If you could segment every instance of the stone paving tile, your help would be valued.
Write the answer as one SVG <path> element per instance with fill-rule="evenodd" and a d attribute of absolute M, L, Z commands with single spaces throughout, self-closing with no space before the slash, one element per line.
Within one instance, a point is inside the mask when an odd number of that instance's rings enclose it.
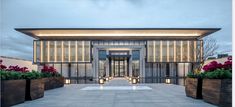
<path fill-rule="evenodd" d="M 27 101 L 24 103 L 16 105 L 15 107 L 216 107 L 212 105 L 207 103 L 201 100 L 197 100 L 189 97 L 186 97 L 183 86 L 176 85 L 162 84 L 139 84 L 136 86 L 147 86 L 152 88 L 152 90 L 97 90 L 89 91 L 79 90 L 85 87 L 92 86 L 99 86 L 99 84 L 73 84 L 69 85 L 65 85 L 65 87 L 51 90 L 45 91 L 45 97 L 32 101 Z M 126 80 L 118 78 L 111 81 L 107 84 L 104 84 L 104 86 L 132 86 Z"/>

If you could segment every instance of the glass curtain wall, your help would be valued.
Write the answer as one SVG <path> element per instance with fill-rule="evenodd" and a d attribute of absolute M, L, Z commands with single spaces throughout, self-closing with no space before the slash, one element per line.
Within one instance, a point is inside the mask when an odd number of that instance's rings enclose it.
<path fill-rule="evenodd" d="M 170 41 L 164 40 L 160 40 L 162 41 L 147 41 L 147 62 L 185 62 L 183 63 L 190 62 L 201 62 L 202 60 L 202 41 L 184 40 L 174 40 Z"/>
<path fill-rule="evenodd" d="M 106 54 L 106 50 L 100 50 L 98 51 L 99 53 L 98 52 L 99 57 L 99 61 L 98 64 L 99 62 L 98 66 L 99 64 L 98 69 L 99 69 L 98 72 L 99 77 L 106 77 L 107 76 L 106 73 L 106 65 L 105 67 L 106 63 L 106 56 L 107 58 Z"/>
<path fill-rule="evenodd" d="M 134 77 L 138 77 L 140 74 L 140 59 L 139 61 L 140 57 L 140 51 L 138 50 L 132 50 L 132 76 Z"/>
<path fill-rule="evenodd" d="M 90 41 L 43 41 L 37 40 L 35 41 L 34 42 L 34 63 L 61 63 L 67 62 L 65 63 L 84 62 L 91 62 L 91 45 Z"/>
<path fill-rule="evenodd" d="M 185 77 L 192 68 L 192 64 L 190 63 L 146 63 L 145 66 L 145 77 L 146 78 L 142 78 L 141 82 L 148 83 L 166 83 L 166 79 L 167 79 L 171 80 L 169 82 L 172 84 L 184 85 L 185 83 L 184 84 Z M 144 79 L 144 81 L 142 80 Z"/>

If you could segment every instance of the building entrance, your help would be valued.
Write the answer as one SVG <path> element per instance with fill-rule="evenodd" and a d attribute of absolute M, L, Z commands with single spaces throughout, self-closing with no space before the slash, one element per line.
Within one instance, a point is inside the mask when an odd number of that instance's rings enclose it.
<path fill-rule="evenodd" d="M 127 58 L 123 57 L 119 57 L 117 58 L 112 58 L 111 61 L 112 62 L 111 65 L 111 70 L 114 77 L 124 77 L 127 73 L 128 64 L 127 63 Z"/>
<path fill-rule="evenodd" d="M 109 72 L 110 76 L 117 77 L 122 77 L 129 76 L 129 62 L 130 54 L 129 56 L 128 52 L 110 52 L 109 59 L 109 68 L 110 66 Z"/>

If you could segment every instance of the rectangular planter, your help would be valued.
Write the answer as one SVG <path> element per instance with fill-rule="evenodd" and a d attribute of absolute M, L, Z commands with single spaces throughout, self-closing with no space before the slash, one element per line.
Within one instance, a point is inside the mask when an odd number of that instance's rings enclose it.
<path fill-rule="evenodd" d="M 48 78 L 43 78 L 44 85 L 44 89 L 47 90 L 53 89 L 56 88 L 63 87 L 64 85 L 64 77 L 52 77 Z"/>
<path fill-rule="evenodd" d="M 203 79 L 203 85 L 202 90 L 203 100 L 206 102 L 217 105 L 223 107 L 231 107 L 232 105 L 232 79 Z"/>
<path fill-rule="evenodd" d="M 25 99 L 28 100 L 34 100 L 40 98 L 42 98 L 44 95 L 44 83 L 42 79 L 32 79 L 30 80 L 26 80 L 26 94 Z"/>
<path fill-rule="evenodd" d="M 198 78 L 186 78 L 186 83 L 185 88 L 186 96 L 191 97 L 197 99 L 202 99 L 202 79 Z"/>
<path fill-rule="evenodd" d="M 25 100 L 25 94 L 26 80 L 22 79 L 23 80 L 2 80 L 1 83 L 1 107 L 8 107 L 16 104 L 23 103 Z"/>

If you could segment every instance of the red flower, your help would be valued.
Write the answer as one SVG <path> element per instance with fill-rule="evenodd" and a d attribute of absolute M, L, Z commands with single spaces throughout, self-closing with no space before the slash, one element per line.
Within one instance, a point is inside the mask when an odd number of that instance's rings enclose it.
<path fill-rule="evenodd" d="M 232 69 L 232 61 L 228 60 L 229 61 L 225 61 L 223 65 L 223 68 L 226 69 Z"/>
<path fill-rule="evenodd" d="M 0 60 L 0 64 L 2 64 L 3 60 L 1 58 Z"/>
<path fill-rule="evenodd" d="M 203 65 L 203 70 L 207 72 L 209 71 L 213 71 L 217 69 L 223 68 L 223 65 L 222 64 L 217 62 L 218 61 L 213 61 L 208 64 L 204 66 Z"/>
<path fill-rule="evenodd" d="M 228 60 L 232 60 L 232 56 L 230 56 L 226 59 Z"/>
<path fill-rule="evenodd" d="M 204 66 L 203 65 L 203 70 L 207 72 L 213 71 L 217 69 L 224 69 L 231 70 L 232 68 L 232 57 L 231 57 L 229 58 L 228 59 L 228 60 L 224 62 L 224 64 L 219 63 L 215 61 L 213 61 L 208 64 Z"/>
<path fill-rule="evenodd" d="M 7 67 L 4 65 L 0 64 L 0 70 L 5 70 Z"/>
<path fill-rule="evenodd" d="M 23 72 L 29 72 L 28 68 L 26 67 L 22 67 L 22 68 L 17 65 L 15 66 L 9 66 L 7 70 L 10 71 Z"/>
<path fill-rule="evenodd" d="M 57 74 L 57 73 L 56 69 L 52 66 L 48 66 L 47 65 L 43 66 L 43 68 L 41 70 L 42 73 L 46 73 Z"/>
<path fill-rule="evenodd" d="M 0 60 L 0 70 L 5 70 L 7 67 L 1 63 L 4 61 L 1 59 Z"/>

